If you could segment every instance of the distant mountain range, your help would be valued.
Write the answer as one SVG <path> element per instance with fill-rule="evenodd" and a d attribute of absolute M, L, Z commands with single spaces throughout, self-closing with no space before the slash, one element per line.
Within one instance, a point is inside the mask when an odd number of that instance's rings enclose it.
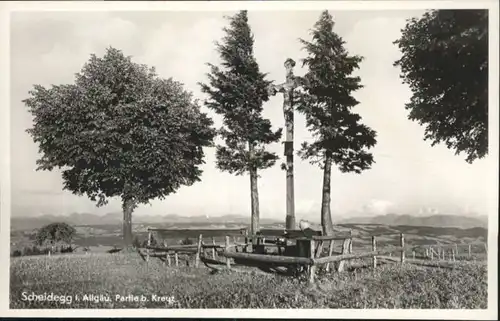
<path fill-rule="evenodd" d="M 54 222 L 64 222 L 73 225 L 115 225 L 122 224 L 123 213 L 119 212 L 115 212 L 102 215 L 98 215 L 89 213 L 73 213 L 69 215 L 45 215 L 25 217 L 11 217 L 11 230 L 26 230 L 35 229 Z M 183 216 L 175 214 L 170 214 L 166 215 L 137 215 L 133 216 L 133 224 L 180 224 L 184 225 L 188 224 L 205 225 L 220 225 L 225 224 L 240 225 L 249 223 L 249 217 L 239 215 L 231 214 L 220 216 Z M 261 224 L 275 224 L 280 222 L 275 219 L 271 219 L 261 218 Z"/>
<path fill-rule="evenodd" d="M 488 224 L 486 216 L 480 217 L 476 217 L 456 215 L 442 215 L 420 216 L 393 214 L 366 217 L 356 217 L 342 218 L 334 222 L 337 224 L 370 224 L 418 226 L 449 227 L 467 228 L 480 227 L 487 228 Z M 62 216 L 50 215 L 44 215 L 32 217 L 11 217 L 11 230 L 29 230 L 39 228 L 47 224 L 55 222 L 65 222 L 72 225 L 114 225 L 121 224 L 122 220 L 122 213 L 116 212 L 103 215 L 98 215 L 87 213 L 73 213 L 69 215 Z M 137 215 L 133 217 L 133 224 L 194 224 L 200 226 L 213 224 L 218 225 L 228 224 L 231 225 L 245 225 L 249 223 L 249 217 L 233 214 L 218 216 L 183 216 L 175 214 L 150 216 L 145 216 Z M 260 222 L 264 225 L 275 224 L 283 224 L 282 220 L 265 218 L 261 218 Z"/>
<path fill-rule="evenodd" d="M 452 215 L 438 214 L 427 216 L 418 216 L 394 214 L 387 214 L 385 215 L 380 215 L 373 217 L 359 217 L 343 218 L 336 223 L 341 224 L 370 224 L 393 225 L 420 226 L 443 227 L 447 227 L 470 228 L 477 227 L 488 228 L 488 216 L 476 216 L 476 217 L 460 215 Z"/>

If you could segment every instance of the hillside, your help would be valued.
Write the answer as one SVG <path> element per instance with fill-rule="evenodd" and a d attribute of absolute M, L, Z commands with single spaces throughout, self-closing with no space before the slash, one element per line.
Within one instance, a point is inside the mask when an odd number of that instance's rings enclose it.
<path fill-rule="evenodd" d="M 108 213 L 104 215 L 99 215 L 87 213 L 73 213 L 69 215 L 44 215 L 32 217 L 11 217 L 11 230 L 31 230 L 39 228 L 47 224 L 55 222 L 65 222 L 72 225 L 86 225 L 90 226 L 105 225 L 121 225 L 122 221 L 122 213 L 117 212 L 113 213 Z M 235 215 L 231 214 L 227 215 L 206 217 L 208 216 L 183 216 L 175 214 L 169 214 L 167 215 L 135 215 L 133 218 L 133 224 L 166 224 L 170 225 L 175 224 L 187 224 L 197 226 L 204 226 L 212 224 L 248 224 L 249 218 L 245 216 Z M 261 218 L 261 224 L 271 224 L 278 223 L 277 220 L 271 219 Z"/>
<path fill-rule="evenodd" d="M 372 224 L 389 225 L 394 226 L 394 225 L 417 226 L 442 227 L 471 228 L 479 227 L 486 228 L 488 227 L 488 221 L 487 216 L 474 217 L 461 215 L 447 215 L 441 214 L 426 216 L 403 215 L 395 214 L 388 214 L 384 215 L 381 215 L 369 217 L 356 217 L 344 218 L 338 221 L 339 224 Z"/>
<path fill-rule="evenodd" d="M 337 221 L 336 224 L 378 224 L 392 226 L 400 225 L 411 226 L 447 227 L 466 228 L 474 228 L 478 227 L 487 228 L 487 217 L 475 217 L 456 215 L 442 215 L 420 216 L 408 215 L 388 214 L 379 216 L 365 217 L 355 217 L 343 218 Z M 100 225 L 121 225 L 123 215 L 119 212 L 116 212 L 103 215 L 98 215 L 87 213 L 73 213 L 69 215 L 44 215 L 33 217 L 11 217 L 11 230 L 31 230 L 39 228 L 49 223 L 62 221 L 72 225 L 87 225 L 91 226 Z M 171 214 L 167 215 L 136 215 L 133 219 L 133 224 L 150 224 L 154 225 L 161 224 L 172 225 L 179 224 L 184 225 L 189 225 L 193 227 L 199 226 L 216 225 L 247 225 L 249 222 L 249 217 L 235 214 L 224 215 L 220 216 L 183 216 L 176 214 Z M 284 223 L 280 220 L 271 218 L 261 218 L 261 225 L 271 225 Z M 298 219 L 305 217 L 309 219 L 312 215 L 297 215 Z"/>

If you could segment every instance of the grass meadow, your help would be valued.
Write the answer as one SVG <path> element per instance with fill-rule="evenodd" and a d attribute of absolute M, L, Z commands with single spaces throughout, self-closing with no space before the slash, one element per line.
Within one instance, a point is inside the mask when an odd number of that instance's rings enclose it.
<path fill-rule="evenodd" d="M 86 308 L 295 308 L 350 308 L 479 309 L 487 309 L 487 267 L 485 261 L 457 262 L 452 269 L 420 266 L 394 263 L 381 265 L 375 269 L 361 265 L 340 273 L 319 271 L 315 285 L 308 285 L 305 280 L 264 273 L 256 269 L 214 272 L 203 265 L 197 268 L 182 265 L 178 267 L 167 267 L 158 259 L 152 259 L 147 263 L 136 253 L 91 253 L 11 258 L 10 283 L 10 309 L 38 308 L 67 309 Z M 44 295 L 63 295 L 65 302 L 30 300 L 29 294 Z"/>

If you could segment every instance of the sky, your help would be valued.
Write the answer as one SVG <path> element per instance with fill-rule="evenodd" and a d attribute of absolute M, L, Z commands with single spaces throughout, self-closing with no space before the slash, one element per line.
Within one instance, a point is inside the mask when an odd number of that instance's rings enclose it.
<path fill-rule="evenodd" d="M 228 25 L 224 17 L 235 12 L 17 12 L 11 14 L 11 175 L 12 217 L 45 214 L 61 215 L 76 212 L 101 214 L 121 211 L 120 199 L 112 200 L 106 207 L 98 208 L 89 199 L 63 191 L 60 172 L 35 172 L 38 149 L 25 130 L 32 126 L 32 119 L 22 101 L 35 83 L 45 86 L 74 82 L 74 76 L 93 53 L 102 56 L 109 45 L 121 50 L 136 62 L 154 66 L 161 77 L 178 80 L 199 99 L 205 99 L 197 83 L 206 80 L 207 64 L 220 62 L 213 43 L 223 37 L 222 28 Z M 397 39 L 408 18 L 421 15 L 424 11 L 332 11 L 336 31 L 345 40 L 348 52 L 365 57 L 357 72 L 365 87 L 354 94 L 360 104 L 354 108 L 362 117 L 363 122 L 377 131 L 378 143 L 372 150 L 376 162 L 371 169 L 360 174 L 342 173 L 334 168 L 332 172 L 332 218 L 356 215 L 376 215 L 389 213 L 486 215 L 488 208 L 489 185 L 483 183 L 490 178 L 490 157 L 469 164 L 464 161 L 465 155 L 456 155 L 444 146 L 431 147 L 429 142 L 423 140 L 424 128 L 408 119 L 404 106 L 411 96 L 409 88 L 400 81 L 398 68 L 392 64 L 401 55 L 393 41 Z M 202 181 L 181 189 L 163 200 L 153 200 L 150 205 L 140 205 L 134 215 L 162 215 L 167 214 L 216 216 L 226 214 L 250 215 L 249 176 L 234 176 L 215 169 L 214 149 L 206 149 L 206 163 L 203 167 Z M 255 39 L 254 53 L 261 70 L 268 73 L 268 79 L 281 83 L 285 77 L 284 61 L 289 57 L 297 61 L 304 57 L 298 38 L 310 39 L 309 31 L 319 17 L 321 11 L 250 11 L 249 20 Z M 320 216 L 322 169 L 295 156 L 295 192 L 297 217 Z M 280 160 L 275 167 L 260 172 L 259 186 L 261 218 L 285 218 L 285 174 L 279 167 Z M 277 95 L 265 103 L 263 114 L 277 127 L 283 127 L 282 95 Z M 296 113 L 295 131 L 296 146 L 310 137 L 302 117 Z M 281 142 L 269 147 L 282 157 L 283 152 Z M 294 73 L 300 75 L 305 72 L 298 63 Z M 221 119 L 205 109 L 218 125 Z"/>

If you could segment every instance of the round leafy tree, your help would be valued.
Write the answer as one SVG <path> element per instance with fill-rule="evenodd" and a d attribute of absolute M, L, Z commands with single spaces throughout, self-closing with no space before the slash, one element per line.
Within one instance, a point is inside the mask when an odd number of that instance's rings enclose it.
<path fill-rule="evenodd" d="M 182 84 L 171 79 L 162 79 L 156 74 L 154 69 L 134 62 L 117 49 L 109 48 L 103 57 L 92 55 L 72 84 L 53 86 L 49 89 L 36 84 L 30 93 L 30 97 L 24 101 L 34 118 L 33 127 L 27 130 L 39 146 L 41 157 L 37 162 L 39 170 L 61 169 L 65 189 L 79 195 L 86 195 L 100 206 L 105 205 L 110 197 L 121 197 L 123 212 L 123 235 L 125 246 L 130 247 L 132 243 L 132 213 L 138 204 L 147 204 L 151 199 L 162 198 L 177 191 L 181 185 L 190 185 L 199 180 L 202 172 L 199 166 L 204 163 L 203 147 L 211 145 L 215 134 L 212 120 L 200 110 L 199 105 L 192 98 L 192 94 L 184 90 Z"/>
<path fill-rule="evenodd" d="M 75 228 L 66 223 L 61 223 L 52 223 L 44 226 L 36 233 L 35 242 L 38 245 L 42 245 L 48 243 L 54 245 L 61 242 L 71 244 L 71 242 L 76 233 Z"/>
<path fill-rule="evenodd" d="M 455 150 L 456 154 L 465 153 L 467 162 L 471 162 L 488 154 L 488 10 L 458 10 L 435 10 L 425 13 L 422 17 L 409 20 L 402 32 L 401 38 L 395 41 L 402 53 L 401 58 L 394 63 L 401 68 L 401 77 L 413 92 L 410 102 L 406 104 L 410 119 L 426 127 L 424 139 L 432 141 L 432 145 L 444 142 L 448 148 Z"/>

